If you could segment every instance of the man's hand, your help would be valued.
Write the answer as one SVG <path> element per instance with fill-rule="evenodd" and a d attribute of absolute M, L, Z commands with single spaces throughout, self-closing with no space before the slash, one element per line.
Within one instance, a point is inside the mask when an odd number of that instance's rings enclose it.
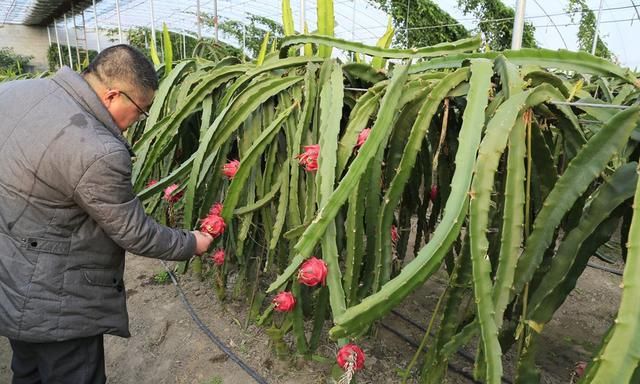
<path fill-rule="evenodd" d="M 195 253 L 199 256 L 206 252 L 210 246 L 213 240 L 213 237 L 207 233 L 199 231 L 192 231 L 196 239 L 196 248 Z"/>

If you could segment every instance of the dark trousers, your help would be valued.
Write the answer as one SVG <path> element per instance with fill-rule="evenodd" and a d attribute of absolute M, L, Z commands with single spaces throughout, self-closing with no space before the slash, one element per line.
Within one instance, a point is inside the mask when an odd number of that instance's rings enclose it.
<path fill-rule="evenodd" d="M 10 339 L 13 355 L 11 366 L 13 373 L 13 379 L 12 384 L 102 384 L 106 383 L 104 356 L 103 335 L 70 340 L 60 342 L 42 343 L 32 343 L 14 340 Z"/>

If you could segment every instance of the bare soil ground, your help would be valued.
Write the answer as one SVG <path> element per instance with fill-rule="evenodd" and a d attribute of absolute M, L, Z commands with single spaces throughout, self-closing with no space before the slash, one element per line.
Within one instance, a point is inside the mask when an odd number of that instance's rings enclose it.
<path fill-rule="evenodd" d="M 128 256 L 126 276 L 132 338 L 106 337 L 106 357 L 108 384 L 146 383 L 241 384 L 255 382 L 245 372 L 214 345 L 192 320 L 180 299 L 174 286 L 150 284 L 154 275 L 164 269 L 157 260 Z M 569 383 L 574 362 L 589 359 L 596 349 L 603 334 L 612 322 L 619 303 L 621 277 L 595 269 L 588 269 L 579 280 L 577 288 L 556 314 L 555 318 L 544 327 L 543 340 L 538 362 L 543 374 L 543 383 Z M 204 323 L 236 354 L 270 383 L 295 384 L 331 383 L 329 362 L 277 360 L 265 332 L 254 325 L 244 328 L 246 312 L 242 303 L 236 302 L 220 303 L 206 284 L 184 275 L 180 280 L 187 297 Z M 411 345 L 381 326 L 376 336 L 359 341 L 367 356 L 366 369 L 357 375 L 359 384 L 400 383 L 397 372 L 405 367 L 415 351 Z M 444 286 L 445 275 L 441 272 L 405 301 L 398 311 L 424 326 L 428 323 L 431 311 Z M 382 323 L 419 343 L 423 333 L 391 313 Z M 9 383 L 11 379 L 10 363 L 11 353 L 7 340 L 0 337 L 0 383 Z M 335 353 L 335 344 L 328 342 L 320 347 L 318 353 L 331 361 Z M 457 369 L 472 372 L 472 363 L 457 357 L 452 362 Z M 447 382 L 455 384 L 470 383 L 468 379 L 450 371 Z M 505 366 L 506 376 L 512 378 L 513 363 L 507 355 Z"/>

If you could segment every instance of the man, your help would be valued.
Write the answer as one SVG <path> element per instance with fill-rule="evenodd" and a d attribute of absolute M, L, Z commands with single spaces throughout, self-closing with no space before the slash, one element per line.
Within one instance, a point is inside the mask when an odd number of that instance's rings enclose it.
<path fill-rule="evenodd" d="M 119 45 L 103 50 L 81 76 L 65 67 L 52 78 L 4 83 L 0 88 L 0 334 L 9 338 L 13 351 L 12 367 L 14 384 L 41 383 L 105 383 L 103 333 L 129 337 L 125 290 L 123 280 L 125 250 L 135 254 L 167 260 L 183 260 L 206 251 L 212 240 L 211 236 L 197 231 L 189 232 L 161 226 L 147 216 L 131 185 L 131 150 L 121 133 L 146 114 L 159 83 L 153 65 L 138 51 L 128 45 Z"/>

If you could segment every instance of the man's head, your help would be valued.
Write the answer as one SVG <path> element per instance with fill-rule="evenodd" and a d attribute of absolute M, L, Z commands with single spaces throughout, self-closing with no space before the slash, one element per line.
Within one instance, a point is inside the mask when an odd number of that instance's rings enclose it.
<path fill-rule="evenodd" d="M 136 121 L 145 117 L 153 98 L 155 91 L 158 87 L 158 79 L 153 64 L 138 50 L 128 45 L 117 45 L 105 49 L 93 60 L 82 74 L 94 90 L 111 115 L 119 128 L 123 131 Z"/>

